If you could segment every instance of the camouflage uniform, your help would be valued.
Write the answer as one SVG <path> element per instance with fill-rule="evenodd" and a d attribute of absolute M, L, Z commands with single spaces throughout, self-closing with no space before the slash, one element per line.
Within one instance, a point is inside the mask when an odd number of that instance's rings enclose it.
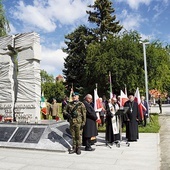
<path fill-rule="evenodd" d="M 63 114 L 69 118 L 70 127 L 70 131 L 72 135 L 73 143 L 73 150 L 69 152 L 72 153 L 74 153 L 81 154 L 80 147 L 82 143 L 82 134 L 83 126 L 85 125 L 86 119 L 86 109 L 83 103 L 79 101 L 72 101 L 64 107 Z"/>

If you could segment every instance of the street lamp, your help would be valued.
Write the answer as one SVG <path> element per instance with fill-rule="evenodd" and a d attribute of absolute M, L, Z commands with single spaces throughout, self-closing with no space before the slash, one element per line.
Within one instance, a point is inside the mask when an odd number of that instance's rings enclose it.
<path fill-rule="evenodd" d="M 144 59 L 144 63 L 145 77 L 145 85 L 146 99 L 146 100 L 149 108 L 149 103 L 148 90 L 148 79 L 147 68 L 146 55 L 146 50 L 145 45 L 150 43 L 148 42 L 142 42 L 143 46 L 143 51 Z"/>

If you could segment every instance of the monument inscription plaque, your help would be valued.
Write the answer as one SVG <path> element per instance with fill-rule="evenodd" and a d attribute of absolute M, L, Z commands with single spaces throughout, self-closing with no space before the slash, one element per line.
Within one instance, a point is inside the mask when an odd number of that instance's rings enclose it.
<path fill-rule="evenodd" d="M 28 132 L 30 128 L 31 127 L 19 127 L 14 135 L 10 141 L 11 142 L 23 142 L 24 139 Z"/>
<path fill-rule="evenodd" d="M 14 132 L 16 128 L 17 127 L 0 127 L 0 141 L 2 141 L 7 142 Z"/>
<path fill-rule="evenodd" d="M 30 133 L 25 141 L 25 143 L 38 143 L 45 129 L 46 128 L 41 128 L 36 127 L 32 128 L 32 129 Z"/>

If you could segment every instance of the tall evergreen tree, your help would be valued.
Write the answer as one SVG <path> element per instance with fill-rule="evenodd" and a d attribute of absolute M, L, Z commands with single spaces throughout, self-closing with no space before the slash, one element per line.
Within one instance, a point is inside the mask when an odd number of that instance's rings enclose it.
<path fill-rule="evenodd" d="M 65 69 L 63 71 L 64 74 L 66 79 L 67 84 L 71 89 L 72 83 L 74 87 L 81 88 L 83 87 L 85 76 L 84 77 L 85 69 L 86 61 L 85 63 L 86 53 L 86 48 L 88 45 L 94 38 L 93 36 L 87 27 L 81 25 L 73 32 L 72 33 L 65 36 L 66 40 L 65 42 L 67 46 L 68 47 L 62 50 L 68 54 L 69 55 L 65 58 L 65 62 L 64 65 Z"/>
<path fill-rule="evenodd" d="M 111 2 L 107 0 L 103 1 L 96 0 L 94 5 L 90 5 L 89 8 L 94 8 L 98 11 L 95 12 L 87 11 L 87 14 L 89 14 L 89 21 L 92 23 L 97 23 L 97 27 L 93 29 L 94 28 L 88 28 L 85 26 L 80 26 L 73 32 L 72 33 L 65 36 L 67 48 L 66 48 L 62 50 L 68 54 L 68 55 L 65 60 L 64 66 L 65 68 L 63 72 L 65 76 L 67 84 L 71 87 L 72 83 L 75 87 L 82 89 L 85 94 L 87 88 L 85 87 L 91 86 L 93 85 L 95 89 L 95 82 L 94 80 L 89 78 L 93 73 L 93 67 L 89 68 L 86 62 L 87 49 L 88 49 L 89 44 L 93 43 L 94 44 L 99 43 L 104 40 L 104 38 L 108 37 L 110 35 L 117 34 L 122 28 L 123 27 L 119 25 L 119 22 L 116 22 L 116 16 L 111 14 L 115 11 L 112 7 L 112 3 Z M 98 57 L 97 55 L 96 58 Z"/>
<path fill-rule="evenodd" d="M 2 0 L 0 0 L 0 37 L 7 35 L 7 34 L 10 30 L 9 25 L 9 23 L 5 15 L 5 12 L 3 7 Z"/>
<path fill-rule="evenodd" d="M 96 23 L 97 27 L 93 29 L 92 29 L 95 34 L 98 38 L 100 42 L 104 40 L 108 35 L 118 33 L 121 31 L 122 27 L 123 26 L 119 25 L 119 21 L 116 21 L 116 15 L 112 15 L 115 11 L 113 7 L 112 6 L 112 2 L 108 0 L 97 0 L 93 3 L 95 4 L 87 6 L 94 9 L 94 11 L 86 11 L 88 15 L 89 13 L 88 21 L 92 23 Z"/>

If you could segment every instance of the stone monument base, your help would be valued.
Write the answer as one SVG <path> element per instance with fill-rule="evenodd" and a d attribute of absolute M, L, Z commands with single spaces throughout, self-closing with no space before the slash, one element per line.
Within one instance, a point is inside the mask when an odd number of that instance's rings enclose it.
<path fill-rule="evenodd" d="M 69 128 L 69 123 L 66 121 L 61 121 L 61 120 L 57 122 L 54 120 L 43 120 L 37 124 L 13 123 L 0 123 L 0 147 L 13 148 L 30 149 L 41 150 L 56 151 L 65 152 L 69 150 L 72 144 L 72 139 Z"/>

